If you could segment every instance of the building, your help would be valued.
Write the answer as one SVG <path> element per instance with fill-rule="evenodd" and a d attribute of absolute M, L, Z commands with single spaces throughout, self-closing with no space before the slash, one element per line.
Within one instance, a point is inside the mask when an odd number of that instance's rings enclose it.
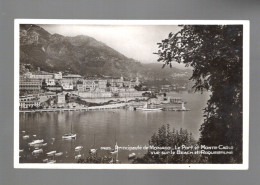
<path fill-rule="evenodd" d="M 42 80 L 53 79 L 53 75 L 52 73 L 37 71 L 39 72 L 34 73 L 34 74 L 30 72 L 29 72 L 25 74 L 26 76 L 27 77 L 31 79 L 37 79 Z"/>
<path fill-rule="evenodd" d="M 55 80 L 53 79 L 46 79 L 45 82 L 47 86 L 55 86 Z"/>
<path fill-rule="evenodd" d="M 96 83 L 92 80 L 84 80 L 83 82 L 85 89 L 85 91 L 94 91 L 96 87 Z"/>
<path fill-rule="evenodd" d="M 63 94 L 59 94 L 56 96 L 57 100 L 56 99 L 57 104 L 65 104 L 66 103 L 65 99 L 65 95 Z"/>
<path fill-rule="evenodd" d="M 112 97 L 112 93 L 110 92 L 79 92 L 78 95 L 83 98 L 91 98 L 89 99 L 93 98 L 91 99 L 98 98 L 110 98 Z"/>
<path fill-rule="evenodd" d="M 76 87 L 79 92 L 83 92 L 86 91 L 86 87 L 83 83 L 82 81 L 78 81 Z"/>
<path fill-rule="evenodd" d="M 56 97 L 56 93 L 54 92 L 46 92 L 44 93 L 39 93 L 37 96 L 37 97 L 40 102 L 41 103 L 47 101 L 48 99 Z"/>
<path fill-rule="evenodd" d="M 77 81 L 82 79 L 82 76 L 81 75 L 73 74 L 69 74 L 62 77 L 64 79 L 71 80 L 76 83 Z"/>
<path fill-rule="evenodd" d="M 123 79 L 121 78 L 112 78 L 107 80 L 108 84 L 110 84 L 111 87 L 123 87 Z"/>
<path fill-rule="evenodd" d="M 135 85 L 133 84 L 135 83 L 131 83 L 133 82 L 126 80 L 128 81 L 124 81 L 124 83 L 123 81 L 124 87 L 129 87 L 130 88 Z"/>
<path fill-rule="evenodd" d="M 33 73 L 32 72 L 28 72 L 24 75 L 27 77 L 33 79 L 38 79 L 43 80 L 54 79 L 59 80 L 57 79 L 62 79 L 62 74 L 61 72 L 55 73 L 51 73 L 43 71 L 39 71 L 41 70 L 39 68 L 38 71 Z"/>
<path fill-rule="evenodd" d="M 47 85 L 46 90 L 54 92 L 62 92 L 62 86 L 54 85 L 56 86 L 48 86 Z"/>
<path fill-rule="evenodd" d="M 139 86 L 141 84 L 139 80 L 139 77 L 136 77 L 135 86 Z"/>
<path fill-rule="evenodd" d="M 62 73 L 60 72 L 56 73 L 54 73 L 54 79 L 58 80 L 61 79 L 62 79 Z"/>
<path fill-rule="evenodd" d="M 25 96 L 20 96 L 19 99 L 20 102 L 30 101 L 36 98 L 35 97 L 34 95 L 27 95 Z"/>
<path fill-rule="evenodd" d="M 42 81 L 38 79 L 22 78 L 20 78 L 19 89 L 21 91 L 23 91 L 38 92 L 41 90 L 42 86 Z"/>
<path fill-rule="evenodd" d="M 144 95 L 142 94 L 148 91 L 126 91 L 124 92 L 119 92 L 118 95 L 119 97 L 123 97 L 127 98 L 130 97 L 141 97 Z"/>
<path fill-rule="evenodd" d="M 63 83 L 62 86 L 63 90 L 68 91 L 74 90 L 73 89 L 73 84 L 69 83 Z"/>
<path fill-rule="evenodd" d="M 107 85 L 107 80 L 98 80 L 98 87 L 101 89 L 106 89 Z"/>
<path fill-rule="evenodd" d="M 161 91 L 163 92 L 167 92 L 171 91 L 171 85 L 161 85 Z"/>
<path fill-rule="evenodd" d="M 19 108 L 22 109 L 34 108 L 38 108 L 40 105 L 40 101 L 37 99 L 32 99 L 28 100 L 20 99 L 19 104 Z"/>

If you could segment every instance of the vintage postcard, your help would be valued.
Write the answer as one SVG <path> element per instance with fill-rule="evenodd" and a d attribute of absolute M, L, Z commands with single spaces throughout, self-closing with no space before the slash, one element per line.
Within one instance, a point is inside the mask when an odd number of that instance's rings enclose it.
<path fill-rule="evenodd" d="M 249 21 L 199 20 L 69 20 L 15 19 L 14 84 L 14 168 L 89 169 L 216 169 L 243 170 L 248 169 L 249 145 Z"/>

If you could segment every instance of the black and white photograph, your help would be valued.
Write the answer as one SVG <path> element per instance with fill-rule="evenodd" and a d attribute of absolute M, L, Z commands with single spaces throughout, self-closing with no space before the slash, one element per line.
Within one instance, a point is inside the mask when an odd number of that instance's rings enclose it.
<path fill-rule="evenodd" d="M 249 121 L 249 21 L 202 20 L 198 21 L 149 20 L 73 20 L 16 19 L 14 34 L 15 41 L 14 90 L 14 168 L 114 169 L 248 169 Z"/>

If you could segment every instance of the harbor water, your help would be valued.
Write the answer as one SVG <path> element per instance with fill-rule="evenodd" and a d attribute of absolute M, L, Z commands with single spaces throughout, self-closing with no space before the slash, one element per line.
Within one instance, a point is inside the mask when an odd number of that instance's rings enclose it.
<path fill-rule="evenodd" d="M 98 155 L 103 156 L 110 155 L 110 151 L 102 150 L 101 147 L 109 147 L 114 148 L 116 142 L 119 146 L 148 146 L 148 142 L 153 133 L 157 132 L 158 128 L 164 124 L 169 124 L 171 128 L 179 129 L 183 128 L 192 133 L 195 139 L 199 139 L 200 135 L 199 128 L 203 121 L 203 109 L 206 105 L 210 93 L 201 93 L 187 94 L 174 94 L 173 96 L 182 98 L 188 104 L 185 104 L 186 108 L 191 109 L 191 111 L 135 111 L 124 109 L 103 110 L 89 111 L 42 112 L 30 113 L 20 113 L 19 120 L 20 123 L 19 128 L 20 135 L 19 140 L 19 147 L 23 150 L 20 154 L 20 163 L 42 163 L 43 159 L 47 158 L 46 153 L 51 151 L 62 152 L 64 155 L 53 157 L 58 163 L 74 163 L 78 161 L 74 157 L 80 154 L 83 158 L 88 155 L 91 148 L 97 149 Z M 146 152 L 145 150 L 135 151 L 129 151 L 125 150 L 118 152 L 118 158 L 121 163 L 132 163 L 127 159 L 130 153 L 135 152 L 137 156 L 141 156 Z M 37 139 L 43 139 L 47 146 L 42 146 L 43 152 L 37 155 L 32 155 L 34 148 L 29 146 L 28 143 Z M 77 134 L 76 139 L 66 140 L 62 139 L 62 135 L 71 132 L 71 128 L 73 133 Z M 75 151 L 76 146 L 83 146 L 82 151 Z M 22 137 L 29 134 L 29 138 L 25 139 Z"/>

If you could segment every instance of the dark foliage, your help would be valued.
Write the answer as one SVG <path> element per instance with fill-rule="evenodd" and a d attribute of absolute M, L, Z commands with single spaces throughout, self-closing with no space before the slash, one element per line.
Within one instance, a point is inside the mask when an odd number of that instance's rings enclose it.
<path fill-rule="evenodd" d="M 208 162 L 217 163 L 242 163 L 242 56 L 243 46 L 242 42 L 243 38 L 242 25 L 210 25 L 206 26 L 202 25 L 186 25 L 178 33 L 174 34 L 170 33 L 167 39 L 158 44 L 159 48 L 157 55 L 159 56 L 158 62 L 164 62 L 163 67 L 167 65 L 171 66 L 173 62 L 183 63 L 194 68 L 191 80 L 195 81 L 194 88 L 198 91 L 209 90 L 213 93 L 207 103 L 207 106 L 204 110 L 204 116 L 205 118 L 200 130 L 201 132 L 200 143 L 208 145 L 225 145 L 234 146 L 234 155 L 230 156 L 211 156 Z"/>
<path fill-rule="evenodd" d="M 150 146 L 163 147 L 169 147 L 173 148 L 182 146 L 183 145 L 190 146 L 194 146 L 198 143 L 197 142 L 193 137 L 191 132 L 190 134 L 187 130 L 181 128 L 180 130 L 170 129 L 170 127 L 168 123 L 166 126 L 164 125 L 158 129 L 158 132 L 153 134 L 149 143 Z M 157 164 L 162 163 L 195 163 L 204 162 L 200 160 L 201 156 L 196 154 L 184 155 L 179 154 L 179 155 L 166 154 L 162 154 L 156 155 L 151 152 L 151 150 L 148 150 L 147 155 L 146 153 L 143 157 L 134 159 L 133 163 L 153 163 Z M 156 150 L 161 152 L 164 150 Z"/>

